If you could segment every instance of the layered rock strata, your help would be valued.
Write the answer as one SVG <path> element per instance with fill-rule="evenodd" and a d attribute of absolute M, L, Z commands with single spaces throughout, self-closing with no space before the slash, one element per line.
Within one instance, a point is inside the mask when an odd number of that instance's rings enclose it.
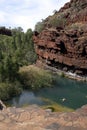
<path fill-rule="evenodd" d="M 38 60 L 47 65 L 54 67 L 58 69 L 61 69 L 65 71 L 69 71 L 73 73 L 75 73 L 79 75 L 83 75 L 87 76 L 87 0 L 72 0 L 68 3 L 52 16 L 49 17 L 45 20 L 44 21 L 45 26 L 41 33 L 35 32 L 33 38 L 35 45 L 35 49 L 38 56 Z M 53 24 L 52 23 L 51 24 L 52 20 L 56 20 L 57 18 L 57 23 Z M 61 21 L 59 25 L 58 21 L 59 22 L 58 20 L 63 20 L 63 22 Z M 62 15 L 62 18 L 58 17 Z M 56 25 L 56 26 L 53 25 L 57 24 Z"/>

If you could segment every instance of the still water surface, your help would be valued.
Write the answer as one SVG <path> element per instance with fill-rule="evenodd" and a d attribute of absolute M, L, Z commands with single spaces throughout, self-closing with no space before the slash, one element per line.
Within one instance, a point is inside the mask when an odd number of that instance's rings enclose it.
<path fill-rule="evenodd" d="M 87 83 L 83 82 L 77 82 L 77 81 L 64 78 L 58 76 L 55 84 L 52 88 L 45 88 L 32 92 L 34 91 L 23 91 L 21 95 L 18 97 L 13 98 L 10 102 L 9 100 L 9 102 L 12 106 L 21 107 L 25 105 L 36 104 L 41 106 L 44 105 L 50 105 L 51 103 L 51 101 L 67 107 L 75 109 L 81 107 L 83 105 L 87 104 Z"/>

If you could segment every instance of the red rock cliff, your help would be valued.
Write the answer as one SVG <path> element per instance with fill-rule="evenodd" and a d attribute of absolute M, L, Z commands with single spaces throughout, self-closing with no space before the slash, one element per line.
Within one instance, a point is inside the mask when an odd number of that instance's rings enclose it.
<path fill-rule="evenodd" d="M 39 33 L 35 32 L 33 37 L 35 45 L 36 52 L 38 56 L 38 60 L 39 60 L 43 63 L 47 64 L 47 65 L 55 67 L 59 69 L 62 69 L 66 71 L 70 71 L 81 75 L 87 75 L 87 0 L 71 0 L 70 2 L 65 4 L 57 13 L 57 10 L 53 16 L 50 16 L 43 21 L 44 23 L 44 29 Z"/>

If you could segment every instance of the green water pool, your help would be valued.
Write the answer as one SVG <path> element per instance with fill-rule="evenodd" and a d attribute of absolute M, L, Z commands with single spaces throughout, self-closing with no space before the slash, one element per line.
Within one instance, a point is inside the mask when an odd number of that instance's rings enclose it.
<path fill-rule="evenodd" d="M 23 91 L 21 95 L 18 97 L 13 98 L 12 100 L 8 102 L 8 103 L 12 105 L 12 106 L 21 107 L 25 105 L 38 104 L 36 105 L 42 106 L 46 105 L 50 105 L 54 103 L 59 104 L 65 107 L 71 108 L 72 109 L 76 109 L 82 106 L 83 105 L 87 104 L 87 83 L 85 82 L 80 82 L 73 80 L 65 78 L 58 76 L 56 78 L 56 82 L 54 84 L 51 88 L 46 88 L 46 87 L 39 90 L 33 91 Z"/>

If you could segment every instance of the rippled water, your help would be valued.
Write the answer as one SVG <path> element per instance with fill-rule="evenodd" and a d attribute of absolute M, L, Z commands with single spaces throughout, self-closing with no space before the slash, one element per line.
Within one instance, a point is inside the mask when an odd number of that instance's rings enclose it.
<path fill-rule="evenodd" d="M 58 76 L 56 80 L 56 81 L 55 85 L 51 88 L 44 88 L 39 90 L 35 92 L 31 91 L 23 91 L 23 93 L 18 97 L 13 98 L 9 103 L 14 106 L 19 107 L 24 106 L 28 104 L 37 104 L 41 106 L 42 105 L 51 104 L 51 100 L 53 102 L 55 102 L 64 106 L 75 109 L 80 107 L 85 104 L 87 104 L 87 83 L 83 82 L 77 82 L 77 81 L 64 78 Z"/>

